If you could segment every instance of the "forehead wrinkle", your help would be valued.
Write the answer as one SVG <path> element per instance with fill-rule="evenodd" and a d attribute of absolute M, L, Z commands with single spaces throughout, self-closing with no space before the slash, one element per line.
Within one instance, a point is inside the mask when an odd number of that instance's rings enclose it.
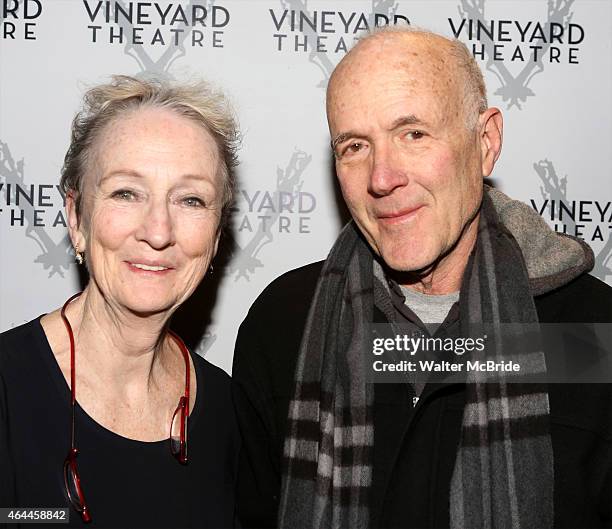
<path fill-rule="evenodd" d="M 138 172 L 138 171 L 130 169 L 117 169 L 103 176 L 102 177 L 99 182 L 100 184 L 106 180 L 115 177 L 128 177 L 143 178 L 143 175 Z"/>
<path fill-rule="evenodd" d="M 450 48 L 450 41 L 442 36 L 416 33 L 381 33 L 371 37 L 367 40 L 358 42 L 354 48 L 350 50 L 340 62 L 332 74 L 328 87 L 328 110 L 337 93 L 336 84 L 342 86 L 347 77 L 352 77 L 354 86 L 358 86 L 364 77 L 367 83 L 372 79 L 372 74 L 379 68 L 386 70 L 400 69 L 410 75 L 412 82 L 417 82 L 427 75 L 440 77 L 440 81 L 444 86 L 458 89 L 457 83 L 452 81 L 457 77 L 458 64 L 454 64 L 452 56 L 447 52 Z M 431 88 L 437 88 L 434 78 L 430 78 Z"/>
<path fill-rule="evenodd" d="M 334 112 L 342 112 L 347 102 L 346 95 L 362 88 L 373 82 L 379 77 L 393 77 L 393 72 L 404 72 L 391 80 L 417 94 L 425 94 L 431 96 L 436 102 L 436 121 L 442 126 L 463 121 L 463 89 L 460 83 L 462 78 L 454 59 L 443 51 L 450 45 L 441 37 L 434 39 L 416 35 L 404 35 L 390 34 L 379 42 L 366 43 L 371 45 L 354 48 L 342 61 L 332 76 L 328 89 L 327 111 L 328 117 L 332 117 Z M 390 50 L 388 44 L 394 45 Z"/>
<path fill-rule="evenodd" d="M 401 116 L 395 119 L 391 124 L 389 128 L 390 132 L 391 131 L 401 127 L 408 125 L 423 125 L 425 126 L 429 124 L 417 116 L 413 114 L 409 114 L 407 115 Z"/>

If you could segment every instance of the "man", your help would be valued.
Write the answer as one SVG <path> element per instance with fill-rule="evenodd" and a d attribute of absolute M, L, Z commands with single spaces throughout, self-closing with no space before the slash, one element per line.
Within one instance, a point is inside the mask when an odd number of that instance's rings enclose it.
<path fill-rule="evenodd" d="M 234 397 L 244 442 L 238 489 L 239 516 L 245 527 L 524 527 L 612 527 L 612 393 L 609 385 L 442 383 L 367 384 L 361 350 L 371 322 L 401 323 L 427 333 L 426 324 L 437 324 L 436 336 L 457 337 L 468 332 L 473 321 L 497 326 L 509 321 L 520 327 L 539 322 L 612 322 L 611 288 L 585 273 L 593 267 L 593 254 L 585 243 L 553 233 L 532 209 L 482 185 L 500 155 L 503 117 L 497 108 L 487 108 L 483 75 L 463 44 L 417 29 L 379 31 L 361 40 L 334 70 L 327 92 L 327 113 L 338 179 L 353 220 L 341 233 L 326 261 L 289 272 L 271 284 L 253 305 L 239 332 L 234 361 Z M 537 373 L 546 371 L 545 359 L 519 331 L 515 337 Z"/>

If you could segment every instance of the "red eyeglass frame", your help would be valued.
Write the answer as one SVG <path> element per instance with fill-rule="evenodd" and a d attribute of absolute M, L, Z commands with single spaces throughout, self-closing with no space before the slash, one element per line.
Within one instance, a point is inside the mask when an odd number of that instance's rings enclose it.
<path fill-rule="evenodd" d="M 76 462 L 78 451 L 75 445 L 75 414 L 76 392 L 76 376 L 75 347 L 73 331 L 65 312 L 68 305 L 83 293 L 79 292 L 68 299 L 62 307 L 60 314 L 68 333 L 70 344 L 70 360 L 71 416 L 70 449 L 65 459 L 63 468 L 65 489 L 68 499 L 77 512 L 81 515 L 83 522 L 88 523 L 92 521 L 92 517 L 86 502 Z M 169 329 L 168 333 L 180 348 L 185 364 L 185 385 L 184 394 L 180 399 L 171 421 L 169 442 L 172 455 L 182 464 L 187 464 L 187 424 L 189 413 L 190 391 L 190 374 L 189 351 L 181 338 Z M 178 412 L 180 412 L 180 424 L 179 443 L 177 448 L 173 445 L 172 436 L 173 425 Z M 72 494 L 69 484 L 69 473 L 72 480 L 77 498 Z"/>
<path fill-rule="evenodd" d="M 178 461 L 182 464 L 187 464 L 188 460 L 187 453 L 187 425 L 189 413 L 190 393 L 190 372 L 189 351 L 181 338 L 172 331 L 168 329 L 168 333 L 175 341 L 182 353 L 185 364 L 185 383 L 184 394 L 179 400 L 178 406 L 175 411 L 171 422 L 169 443 L 171 452 Z M 176 415 L 180 411 L 180 427 L 179 446 L 177 451 L 172 442 L 172 427 Z"/>

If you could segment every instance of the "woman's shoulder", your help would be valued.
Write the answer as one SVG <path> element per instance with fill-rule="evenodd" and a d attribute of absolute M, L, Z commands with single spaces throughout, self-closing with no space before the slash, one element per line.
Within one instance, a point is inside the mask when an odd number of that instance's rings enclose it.
<path fill-rule="evenodd" d="M 199 403 L 196 401 L 196 408 L 209 416 L 209 418 L 215 417 L 219 420 L 224 420 L 233 413 L 233 409 L 231 391 L 230 376 L 223 370 L 197 354 L 192 353 L 192 356 L 197 376 L 198 390 L 197 389 Z"/>
<path fill-rule="evenodd" d="M 12 328 L 4 332 L 0 333 L 0 366 L 26 361 L 32 357 L 31 353 L 34 349 L 39 347 L 44 344 L 45 338 L 44 332 L 40 323 L 41 315 L 39 317 L 21 325 Z"/>
<path fill-rule="evenodd" d="M 230 383 L 230 376 L 222 369 L 204 358 L 198 354 L 192 352 L 192 358 L 196 371 L 204 377 L 204 382 L 213 388 L 217 388 L 218 390 L 229 391 Z"/>

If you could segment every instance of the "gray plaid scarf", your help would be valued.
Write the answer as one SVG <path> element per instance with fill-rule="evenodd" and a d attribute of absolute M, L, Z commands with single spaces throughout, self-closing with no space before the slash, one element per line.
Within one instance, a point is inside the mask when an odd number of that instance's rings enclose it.
<path fill-rule="evenodd" d="M 367 343 L 369 324 L 373 322 L 374 300 L 387 295 L 379 281 L 374 279 L 374 257 L 352 221 L 341 232 L 324 265 L 310 309 L 296 369 L 294 398 L 290 403 L 283 457 L 284 469 L 278 525 L 284 529 L 315 528 L 365 529 L 370 526 L 369 492 L 372 481 L 373 415 L 373 386 L 366 383 L 363 355 Z M 501 380 L 493 384 L 474 374 L 466 386 L 466 403 L 462 424 L 461 439 L 450 487 L 450 519 L 452 528 L 551 528 L 553 523 L 553 459 L 549 428 L 549 402 L 545 386 L 538 384 L 508 384 Z M 485 324 L 498 330 L 500 323 L 516 322 L 514 338 L 523 346 L 533 373 L 545 372 L 544 354 L 537 349 L 537 340 L 522 331 L 522 326 L 537 323 L 537 316 L 522 255 L 516 241 L 499 222 L 491 201 L 485 193 L 476 246 L 465 271 L 460 297 L 461 331 L 469 337 L 473 324 Z M 501 355 L 501 342 L 495 350 Z"/>

